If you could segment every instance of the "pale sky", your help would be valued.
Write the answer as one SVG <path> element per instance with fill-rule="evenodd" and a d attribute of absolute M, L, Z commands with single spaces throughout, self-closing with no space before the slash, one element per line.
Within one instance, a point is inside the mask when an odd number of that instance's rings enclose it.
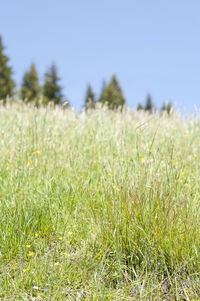
<path fill-rule="evenodd" d="M 30 65 L 33 60 L 38 70 L 41 81 L 48 66 L 54 61 L 57 65 L 64 93 L 70 101 L 71 105 L 78 109 L 83 105 L 87 83 L 91 84 L 95 93 L 99 97 L 103 80 L 108 81 L 112 73 L 116 73 L 128 105 L 132 108 L 145 100 L 147 93 L 150 93 L 155 104 L 160 107 L 164 101 L 171 101 L 176 103 L 177 107 L 192 112 L 195 103 L 200 108 L 200 0 L 136 0 L 60 0 L 56 1 L 50 0 L 37 0 L 33 1 L 21 0 L 7 0 L 0 3 L 0 33 L 6 48 L 5 52 L 10 58 L 10 62 L 14 71 L 14 77 L 19 87 L 24 72 Z"/>

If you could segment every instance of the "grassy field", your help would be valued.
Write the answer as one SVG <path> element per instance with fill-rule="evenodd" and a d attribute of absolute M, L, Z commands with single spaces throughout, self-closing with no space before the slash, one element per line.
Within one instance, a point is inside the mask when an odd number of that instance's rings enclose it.
<path fill-rule="evenodd" d="M 176 114 L 169 116 L 131 112 L 116 113 L 101 109 L 92 112 L 77 114 L 72 111 L 57 109 L 36 109 L 25 107 L 12 106 L 7 108 L 0 107 L 0 300 L 200 300 L 200 227 L 199 223 L 200 209 L 200 118 L 182 118 Z"/>

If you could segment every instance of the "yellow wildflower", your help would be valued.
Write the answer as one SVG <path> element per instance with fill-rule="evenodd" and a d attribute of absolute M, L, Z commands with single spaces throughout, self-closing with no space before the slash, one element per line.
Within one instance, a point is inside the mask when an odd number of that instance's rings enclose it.
<path fill-rule="evenodd" d="M 34 252 L 29 252 L 28 256 L 30 257 L 34 255 Z"/>
<path fill-rule="evenodd" d="M 120 188 L 118 187 L 115 189 L 118 191 L 120 191 Z"/>
<path fill-rule="evenodd" d="M 40 235 L 37 233 L 35 233 L 35 237 L 38 237 Z"/>
<path fill-rule="evenodd" d="M 30 245 L 26 245 L 27 249 L 28 248 L 32 247 Z"/>
<path fill-rule="evenodd" d="M 29 158 L 28 163 L 31 163 L 31 160 Z"/>
<path fill-rule="evenodd" d="M 184 175 L 184 172 L 181 172 L 181 175 Z"/>
<path fill-rule="evenodd" d="M 38 154 L 40 154 L 40 151 L 38 150 L 35 152 Z"/>
<path fill-rule="evenodd" d="M 53 265 L 58 266 L 61 264 L 58 262 L 57 262 Z"/>
<path fill-rule="evenodd" d="M 28 270 L 24 269 L 21 271 L 25 272 Z"/>
<path fill-rule="evenodd" d="M 70 241 L 66 241 L 66 244 L 70 244 Z"/>
<path fill-rule="evenodd" d="M 70 236 L 72 235 L 72 232 L 70 232 L 66 233 Z"/>
<path fill-rule="evenodd" d="M 59 240 L 63 240 L 63 237 L 59 237 Z"/>
<path fill-rule="evenodd" d="M 141 161 L 142 163 L 145 162 L 145 158 L 141 158 Z"/>

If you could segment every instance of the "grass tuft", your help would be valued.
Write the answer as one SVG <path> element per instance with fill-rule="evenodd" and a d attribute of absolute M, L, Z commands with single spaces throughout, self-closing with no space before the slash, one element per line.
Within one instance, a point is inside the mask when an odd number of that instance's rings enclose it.
<path fill-rule="evenodd" d="M 0 275 L 0 299 L 5 300 L 169 300 L 198 300 L 200 293 L 200 237 L 199 216 L 200 136 L 200 123 L 198 117 L 182 118 L 175 113 L 169 116 L 154 114 L 149 115 L 144 112 L 114 112 L 103 109 L 78 114 L 69 110 L 54 109 L 21 107 L 0 107 Z"/>

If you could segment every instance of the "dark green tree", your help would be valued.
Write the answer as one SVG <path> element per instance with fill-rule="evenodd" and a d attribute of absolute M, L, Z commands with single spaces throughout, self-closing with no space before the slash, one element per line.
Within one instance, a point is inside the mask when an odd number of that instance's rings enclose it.
<path fill-rule="evenodd" d="M 84 106 L 86 110 L 90 109 L 94 109 L 95 107 L 95 94 L 94 94 L 92 89 L 91 86 L 92 85 L 88 85 L 86 93 L 85 101 L 85 105 Z"/>
<path fill-rule="evenodd" d="M 153 103 L 150 95 L 148 93 L 147 97 L 145 107 L 144 106 L 145 111 L 152 112 L 153 108 Z"/>
<path fill-rule="evenodd" d="M 6 98 L 8 96 L 12 96 L 14 91 L 15 85 L 15 84 L 12 78 L 12 69 L 8 65 L 9 58 L 4 54 L 4 48 L 5 50 L 3 43 L 1 35 L 0 38 L 0 99 L 4 101 L 5 104 Z"/>
<path fill-rule="evenodd" d="M 63 99 L 62 88 L 59 84 L 60 78 L 58 77 L 58 73 L 56 65 L 53 63 L 47 71 L 45 75 L 43 90 L 43 94 L 45 101 L 43 102 L 47 103 L 50 101 L 54 103 L 54 104 L 58 104 L 62 103 Z"/>
<path fill-rule="evenodd" d="M 112 75 L 109 83 L 107 84 L 103 87 L 99 101 L 100 102 L 104 104 L 107 104 L 110 109 L 115 109 L 119 107 L 119 106 L 123 106 L 125 103 L 125 99 L 123 95 L 122 91 L 120 87 L 117 79 L 115 75 Z"/>
<path fill-rule="evenodd" d="M 137 110 L 140 111 L 140 110 L 144 110 L 144 109 L 141 103 L 140 102 L 137 106 Z"/>
<path fill-rule="evenodd" d="M 39 96 L 40 90 L 39 82 L 38 79 L 38 75 L 35 64 L 33 63 L 32 63 L 29 70 L 25 72 L 23 78 L 20 91 L 20 96 L 23 101 L 30 102 L 34 101 L 37 104 Z"/>
<path fill-rule="evenodd" d="M 167 112 L 167 114 L 170 114 L 172 112 L 173 108 L 173 104 L 170 102 L 165 102 L 162 107 L 161 110 L 161 112 Z"/>

